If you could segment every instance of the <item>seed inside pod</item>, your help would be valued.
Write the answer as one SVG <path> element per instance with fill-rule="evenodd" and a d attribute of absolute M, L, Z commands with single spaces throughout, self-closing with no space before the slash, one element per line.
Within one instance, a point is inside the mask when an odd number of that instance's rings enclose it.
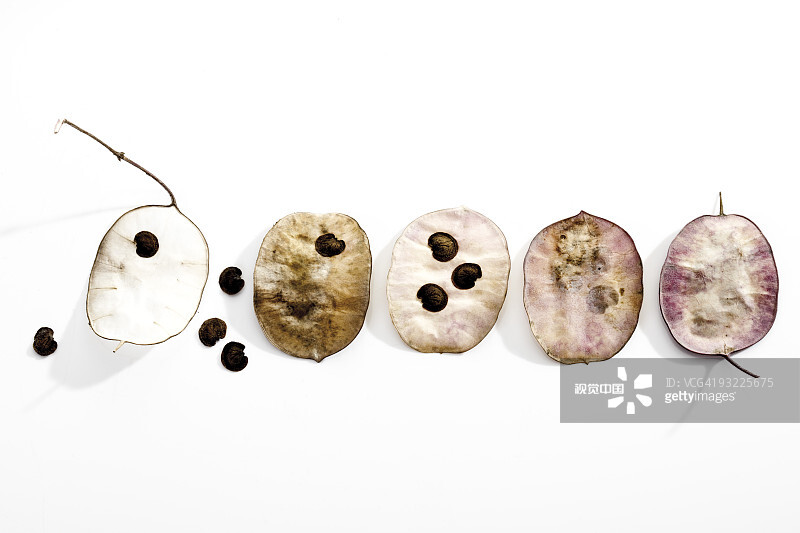
<path fill-rule="evenodd" d="M 237 342 L 229 342 L 224 347 L 221 354 L 221 362 L 226 369 L 233 372 L 238 372 L 244 369 L 248 363 L 248 358 L 244 353 L 245 346 L 241 343 Z"/>
<path fill-rule="evenodd" d="M 140 231 L 135 235 L 134 240 L 136 247 L 136 253 L 139 257 L 146 258 L 153 257 L 157 252 L 159 248 L 158 238 L 152 233 L 148 231 Z"/>
<path fill-rule="evenodd" d="M 367 236 L 354 219 L 342 214 L 294 213 L 279 220 L 265 236 L 260 248 L 254 272 L 254 309 L 265 336 L 279 349 L 295 357 L 313 359 L 318 362 L 344 348 L 355 339 L 364 322 L 370 295 L 369 289 L 372 259 Z"/>
<path fill-rule="evenodd" d="M 619 352 L 631 336 L 637 324 L 643 293 L 641 259 L 630 236 L 620 227 L 607 220 L 582 212 L 577 215 L 555 223 L 542 230 L 532 241 L 524 261 L 524 302 L 533 334 L 548 356 L 564 364 L 605 360 Z"/>
<path fill-rule="evenodd" d="M 346 244 L 343 240 L 337 239 L 333 233 L 327 233 L 317 238 L 315 242 L 315 250 L 321 255 L 325 257 L 332 257 L 340 254 L 344 251 Z"/>
<path fill-rule="evenodd" d="M 421 216 L 406 227 L 394 246 L 391 265 L 387 280 L 387 295 L 392 322 L 406 345 L 420 352 L 457 353 L 465 352 L 476 345 L 489 333 L 496 321 L 506 295 L 510 266 L 510 259 L 505 238 L 499 228 L 490 219 L 465 207 L 438 211 Z M 457 256 L 465 262 L 453 268 L 452 263 L 445 264 Z"/>
<path fill-rule="evenodd" d="M 428 239 L 428 246 L 431 248 L 434 259 L 441 262 L 446 262 L 451 260 L 458 254 L 458 242 L 450 234 L 443 232 L 435 232 Z"/>
<path fill-rule="evenodd" d="M 204 345 L 209 347 L 214 346 L 217 342 L 225 337 L 227 332 L 227 326 L 225 322 L 218 318 L 212 318 L 203 322 L 198 332 L 200 340 Z"/>
<path fill-rule="evenodd" d="M 57 348 L 57 343 L 54 339 L 54 333 L 52 329 L 48 327 L 40 327 L 37 331 L 34 337 L 33 348 L 36 353 L 41 356 L 48 356 L 55 352 Z"/>
<path fill-rule="evenodd" d="M 219 283 L 220 287 L 226 294 L 233 295 L 241 291 L 245 283 L 243 279 L 241 278 L 242 272 L 238 267 L 230 266 L 223 270 L 219 277 Z"/>
<path fill-rule="evenodd" d="M 429 283 L 422 286 L 418 291 L 416 297 L 421 300 L 423 309 L 432 312 L 438 312 L 442 310 L 446 307 L 448 300 L 447 293 L 439 286 L 435 284 Z"/>
<path fill-rule="evenodd" d="M 464 263 L 455 268 L 451 277 L 452 282 L 455 287 L 462 290 L 467 290 L 473 288 L 475 285 L 476 280 L 482 277 L 482 272 L 480 266 L 474 263 Z"/>

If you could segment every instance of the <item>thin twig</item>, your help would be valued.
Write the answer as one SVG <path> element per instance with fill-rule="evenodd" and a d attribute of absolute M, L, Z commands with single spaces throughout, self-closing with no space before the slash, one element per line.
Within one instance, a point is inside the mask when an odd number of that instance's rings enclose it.
<path fill-rule="evenodd" d="M 723 208 L 723 204 L 722 200 L 721 191 L 719 193 L 719 215 L 722 216 L 724 215 Z"/>
<path fill-rule="evenodd" d="M 165 183 L 152 173 L 137 163 L 125 156 L 124 152 L 116 151 L 103 141 L 94 135 L 78 126 L 66 119 L 60 119 L 56 125 L 54 133 L 58 133 L 62 124 L 67 124 L 77 130 L 93 139 L 110 151 L 120 161 L 124 161 L 132 165 L 142 171 L 153 179 L 166 190 L 170 197 L 171 201 L 170 206 L 177 207 L 175 196 Z"/>
<path fill-rule="evenodd" d="M 752 372 L 747 370 L 742 367 L 737 363 L 730 357 L 727 355 L 722 355 L 725 359 L 735 367 L 741 371 L 757 379 L 761 377 L 757 375 Z"/>

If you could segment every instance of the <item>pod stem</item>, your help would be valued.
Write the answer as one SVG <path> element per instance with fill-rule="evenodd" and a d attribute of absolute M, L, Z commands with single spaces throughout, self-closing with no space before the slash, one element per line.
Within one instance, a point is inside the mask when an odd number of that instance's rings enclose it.
<path fill-rule="evenodd" d="M 723 205 L 721 191 L 719 193 L 719 215 L 722 216 L 724 215 L 723 209 Z"/>
<path fill-rule="evenodd" d="M 137 163 L 128 158 L 123 152 L 115 150 L 103 141 L 91 133 L 83 129 L 66 119 L 60 119 L 56 124 L 54 132 L 56 135 L 60 130 L 62 124 L 66 124 L 93 139 L 110 151 L 120 161 L 124 161 L 128 163 L 142 171 L 153 179 L 166 190 L 170 197 L 171 202 L 167 207 L 177 207 L 175 196 L 165 183 L 152 173 Z"/>
<path fill-rule="evenodd" d="M 749 371 L 742 367 L 737 363 L 728 355 L 722 354 L 721 356 L 725 358 L 728 362 L 741 371 L 757 379 L 761 377 L 757 375 L 750 371 Z"/>

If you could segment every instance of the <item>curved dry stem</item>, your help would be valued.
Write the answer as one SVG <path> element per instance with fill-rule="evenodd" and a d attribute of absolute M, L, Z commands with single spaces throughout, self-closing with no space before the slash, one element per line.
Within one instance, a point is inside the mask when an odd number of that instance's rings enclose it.
<path fill-rule="evenodd" d="M 742 367 L 731 358 L 727 355 L 722 355 L 725 359 L 735 367 L 741 371 L 757 379 L 761 377 L 757 375 L 752 372 L 747 370 Z"/>
<path fill-rule="evenodd" d="M 55 135 L 59 132 L 62 125 L 67 124 L 96 141 L 110 151 L 118 160 L 127 162 L 142 171 L 153 179 L 166 190 L 170 197 L 171 202 L 167 207 L 172 206 L 177 207 L 175 196 L 165 183 L 152 173 L 137 163 L 125 156 L 124 152 L 116 151 L 103 141 L 98 138 L 94 135 L 83 129 L 66 119 L 60 119 L 57 123 L 54 131 Z"/>

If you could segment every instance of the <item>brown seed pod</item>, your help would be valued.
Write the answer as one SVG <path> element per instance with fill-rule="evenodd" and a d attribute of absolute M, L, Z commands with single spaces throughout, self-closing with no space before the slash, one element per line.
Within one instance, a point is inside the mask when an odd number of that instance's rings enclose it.
<path fill-rule="evenodd" d="M 690 351 L 701 354 L 725 356 L 753 345 L 765 336 L 774 322 L 777 311 L 778 287 L 778 273 L 771 247 L 757 226 L 747 218 L 737 215 L 724 215 L 720 199 L 720 215 L 701 216 L 685 226 L 671 243 L 660 277 L 659 299 L 663 317 L 671 333 L 678 343 Z"/>
<path fill-rule="evenodd" d="M 548 356 L 564 364 L 605 360 L 618 353 L 631 336 L 637 324 L 643 296 L 642 263 L 632 239 L 623 229 L 607 220 L 582 212 L 577 215 L 546 227 L 532 241 L 524 261 L 524 303 L 533 334 Z"/>
<path fill-rule="evenodd" d="M 387 294 L 390 314 L 394 325 L 404 342 L 417 351 L 431 353 L 461 353 L 473 348 L 487 335 L 494 325 L 505 299 L 510 269 L 510 259 L 504 235 L 492 221 L 477 212 L 462 207 L 432 212 L 420 217 L 408 225 L 395 244 L 387 280 Z"/>
<path fill-rule="evenodd" d="M 272 344 L 286 353 L 296 357 L 313 359 L 318 362 L 346 347 L 358 334 L 363 324 L 369 302 L 372 259 L 367 236 L 354 219 L 342 214 L 295 213 L 280 219 L 266 235 L 260 248 L 254 272 L 254 309 L 263 331 Z"/>

